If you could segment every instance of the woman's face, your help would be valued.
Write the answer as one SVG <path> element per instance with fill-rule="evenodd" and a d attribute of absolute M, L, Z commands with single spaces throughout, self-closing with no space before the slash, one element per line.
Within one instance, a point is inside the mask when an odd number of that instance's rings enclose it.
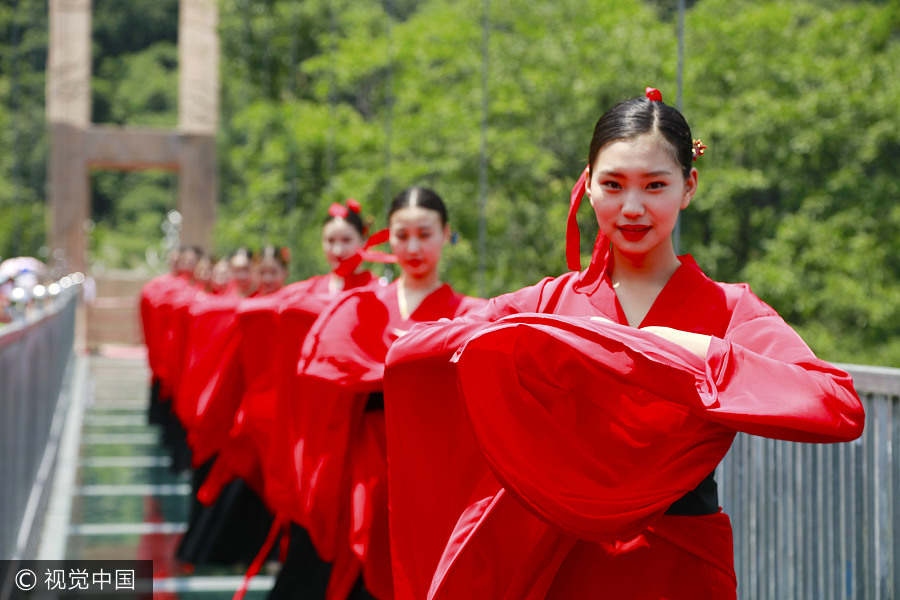
<path fill-rule="evenodd" d="M 245 296 L 252 292 L 254 284 L 251 271 L 251 266 L 249 261 L 244 255 L 238 255 L 233 258 L 230 263 L 230 272 L 232 280 L 234 281 L 240 294 Z"/>
<path fill-rule="evenodd" d="M 680 165 L 675 161 L 670 145 L 658 133 L 647 133 L 632 139 L 615 141 L 604 146 L 598 154 L 592 167 L 591 177 L 587 185 L 587 191 L 601 231 L 608 237 L 617 253 L 630 260 L 643 263 L 647 260 L 673 253 L 671 235 L 680 211 L 688 206 L 697 188 L 697 172 L 694 168 L 686 180 Z"/>
<path fill-rule="evenodd" d="M 198 262 L 194 270 L 194 280 L 201 284 L 205 285 L 209 282 L 212 272 L 212 264 L 208 258 L 204 257 Z"/>
<path fill-rule="evenodd" d="M 390 217 L 390 244 L 393 254 L 397 256 L 399 265 L 406 276 L 416 279 L 425 278 L 435 272 L 440 261 L 443 246 L 450 236 L 449 225 L 442 225 L 440 215 L 437 211 L 417 206 L 412 206 L 396 210 Z"/>
<path fill-rule="evenodd" d="M 230 272 L 229 265 L 227 260 L 219 260 L 213 268 L 209 284 L 211 291 L 216 292 L 224 290 L 228 284 L 230 276 Z"/>
<path fill-rule="evenodd" d="M 259 263 L 258 270 L 260 283 L 259 290 L 263 295 L 272 293 L 280 289 L 283 285 L 287 275 L 286 269 L 274 257 L 267 257 Z"/>
<path fill-rule="evenodd" d="M 363 246 L 364 240 L 356 228 L 342 218 L 333 218 L 324 225 L 322 232 L 322 243 L 323 251 L 329 264 L 332 269 L 337 268 L 340 262 L 352 256 Z"/>

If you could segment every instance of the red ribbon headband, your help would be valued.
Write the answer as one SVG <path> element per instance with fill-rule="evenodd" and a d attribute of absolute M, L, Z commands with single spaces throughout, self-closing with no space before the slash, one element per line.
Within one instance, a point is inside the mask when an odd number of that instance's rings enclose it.
<path fill-rule="evenodd" d="M 346 200 L 346 206 L 339 203 L 332 203 L 329 208 L 328 213 L 330 216 L 338 218 L 346 218 L 350 212 L 360 214 L 361 210 L 361 206 L 359 202 L 351 198 Z"/>

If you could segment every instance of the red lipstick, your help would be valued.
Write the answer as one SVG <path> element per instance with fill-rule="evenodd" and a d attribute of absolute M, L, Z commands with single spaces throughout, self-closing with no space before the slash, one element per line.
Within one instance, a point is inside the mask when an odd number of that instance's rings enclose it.
<path fill-rule="evenodd" d="M 651 227 L 648 225 L 623 225 L 618 227 L 624 238 L 630 242 L 638 242 L 648 233 Z"/>

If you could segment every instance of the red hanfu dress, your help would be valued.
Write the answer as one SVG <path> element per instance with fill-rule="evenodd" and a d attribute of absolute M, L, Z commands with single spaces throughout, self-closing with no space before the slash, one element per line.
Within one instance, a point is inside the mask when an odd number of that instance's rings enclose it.
<path fill-rule="evenodd" d="M 161 402 L 160 392 L 163 357 L 160 332 L 162 328 L 159 313 L 159 307 L 162 300 L 169 290 L 179 285 L 180 277 L 172 273 L 166 273 L 152 279 L 142 287 L 139 302 L 139 312 L 151 376 L 151 384 L 150 405 L 148 411 L 148 419 L 151 424 L 163 424 L 168 407 Z"/>
<path fill-rule="evenodd" d="M 242 301 L 236 311 L 237 340 L 238 350 L 236 358 L 241 372 L 240 401 L 225 439 L 219 445 L 216 460 L 200 492 L 201 502 L 212 503 L 222 488 L 236 477 L 242 478 L 260 497 L 264 496 L 263 462 L 265 458 L 275 459 L 270 448 L 273 436 L 277 435 L 278 424 L 277 409 L 279 396 L 285 393 L 282 384 L 295 372 L 303 340 L 316 318 L 336 297 L 330 288 L 331 274 L 326 274 L 288 285 L 272 294 Z M 373 285 L 375 279 L 369 271 L 351 274 L 343 281 L 346 290 Z M 271 502 L 267 502 L 271 510 L 275 508 Z"/>
<path fill-rule="evenodd" d="M 307 530 L 321 558 L 334 563 L 327 597 L 345 599 L 361 570 L 367 589 L 379 600 L 392 597 L 387 515 L 386 456 L 383 409 L 392 399 L 381 394 L 384 360 L 390 345 L 416 323 L 462 315 L 484 302 L 458 294 L 445 284 L 433 292 L 408 316 L 401 315 L 396 284 L 346 294 L 320 317 L 305 341 L 296 384 L 297 408 L 288 415 L 289 455 L 294 457 L 296 493 L 293 516 Z"/>
<path fill-rule="evenodd" d="M 391 347 L 385 381 L 390 503 L 390 523 L 395 597 L 399 600 L 493 598 L 518 599 L 567 598 L 735 598 L 730 519 L 721 511 L 690 517 L 670 509 L 706 479 L 727 451 L 736 431 L 795 441 L 830 442 L 852 440 L 862 433 L 864 414 L 849 375 L 816 358 L 795 332 L 745 285 L 710 281 L 688 255 L 660 293 L 640 326 L 663 326 L 713 336 L 705 361 L 648 331 L 629 327 L 608 275 L 596 260 L 584 273 L 573 272 L 494 299 L 472 317 L 417 327 Z M 613 323 L 590 320 L 600 315 Z"/>
<path fill-rule="evenodd" d="M 180 292 L 191 287 L 189 275 L 176 275 L 166 274 L 152 280 L 142 289 L 140 304 L 141 320 L 148 352 L 148 360 L 152 377 L 160 383 L 160 396 L 167 401 L 172 396 L 173 390 L 169 382 L 168 337 L 173 301 Z"/>

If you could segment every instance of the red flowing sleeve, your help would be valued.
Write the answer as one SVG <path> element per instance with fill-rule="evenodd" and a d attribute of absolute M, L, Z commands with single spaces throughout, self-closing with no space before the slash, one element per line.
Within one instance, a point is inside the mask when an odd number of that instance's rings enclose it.
<path fill-rule="evenodd" d="M 572 539 L 600 542 L 629 539 L 651 528 L 668 507 L 712 471 L 727 451 L 736 429 L 811 441 L 834 441 L 859 436 L 862 424 L 861 406 L 850 385 L 848 393 L 841 384 L 847 376 L 816 359 L 783 321 L 777 339 L 769 328 L 762 331 L 768 347 L 744 329 L 740 340 L 755 341 L 762 352 L 735 366 L 745 387 L 733 401 L 736 389 L 691 353 L 648 332 L 614 324 L 546 315 L 520 315 L 500 322 L 473 337 L 458 356 L 460 385 L 477 443 L 503 489 L 468 508 L 458 522 L 436 570 L 429 597 L 447 599 L 486 594 L 514 598 L 543 598 Z M 727 572 L 731 567 L 713 553 L 705 555 L 712 572 Z M 755 318 L 742 323 L 764 325 Z M 741 321 L 740 305 L 734 319 Z M 531 577 L 509 576 L 528 572 Z"/>
<path fill-rule="evenodd" d="M 388 471 L 390 538 L 395 598 L 413 600 L 425 598 L 442 553 L 458 518 L 472 503 L 498 490 L 499 486 L 476 443 L 465 409 L 458 394 L 456 368 L 448 360 L 464 341 L 491 322 L 503 316 L 536 309 L 547 294 L 549 279 L 522 291 L 493 298 L 479 309 L 456 319 L 417 325 L 392 345 L 388 355 L 384 383 L 385 396 L 391 400 L 385 404 L 387 446 L 389 450 Z"/>
<path fill-rule="evenodd" d="M 191 342 L 188 346 L 190 350 L 186 370 L 176 403 L 177 414 L 187 432 L 187 439 L 192 451 L 192 462 L 196 468 L 209 460 L 222 446 L 232 425 L 234 413 L 238 408 L 243 387 L 239 360 L 240 332 L 237 326 L 236 309 L 240 299 L 235 296 L 210 297 L 196 309 L 191 324 Z"/>
<path fill-rule="evenodd" d="M 298 496 L 295 485 L 297 478 L 294 467 L 292 433 L 296 428 L 298 403 L 303 401 L 295 395 L 298 363 L 303 343 L 317 318 L 334 299 L 325 294 L 305 293 L 287 298 L 280 308 L 279 320 L 280 346 L 274 421 L 276 425 L 270 432 L 270 436 L 264 449 L 263 474 L 264 499 L 273 513 L 283 515 L 288 520 L 300 523 Z"/>
<path fill-rule="evenodd" d="M 168 275 L 163 275 L 152 280 L 145 284 L 141 290 L 139 302 L 139 311 L 144 341 L 147 349 L 148 364 L 153 378 L 158 378 L 160 358 L 155 336 L 158 321 L 157 316 L 157 310 L 160 296 L 170 279 L 175 279 Z"/>
<path fill-rule="evenodd" d="M 577 540 L 605 541 L 623 539 L 649 528 L 672 503 L 697 485 L 725 455 L 736 430 L 803 441 L 837 441 L 860 435 L 863 412 L 847 375 L 815 358 L 788 326 L 761 302 L 749 297 L 738 300 L 726 335 L 713 339 L 706 362 L 647 331 L 584 319 L 542 315 L 518 315 L 491 325 L 492 315 L 415 329 L 391 349 L 385 387 L 393 396 L 388 421 L 392 549 L 396 597 L 452 599 L 474 597 L 543 598 L 559 565 Z M 730 554 L 696 550 L 720 574 L 731 570 Z M 455 367 L 446 361 L 447 352 L 468 339 Z M 528 303 L 512 302 L 507 305 L 517 309 Z"/>
<path fill-rule="evenodd" d="M 358 430 L 368 393 L 380 389 L 386 352 L 393 337 L 388 332 L 389 315 L 385 306 L 372 291 L 364 290 L 344 295 L 327 309 L 316 322 L 304 343 L 294 394 L 298 399 L 288 424 L 296 481 L 299 523 L 305 527 L 320 555 L 326 561 L 334 561 L 337 551 L 345 546 L 349 527 L 347 511 L 349 474 L 347 469 L 350 441 Z"/>
<path fill-rule="evenodd" d="M 701 407 L 706 417 L 736 430 L 756 435 L 799 442 L 836 442 L 853 440 L 861 435 L 864 427 L 864 411 L 849 374 L 817 358 L 798 335 L 771 309 L 741 285 L 743 292 L 735 308 L 730 326 L 723 338 L 713 337 L 707 356 L 706 367 L 708 376 L 718 393 Z"/>
<path fill-rule="evenodd" d="M 238 354 L 242 382 L 241 399 L 226 439 L 219 449 L 213 466 L 198 493 L 198 497 L 204 504 L 211 504 L 217 497 L 222 488 L 236 477 L 241 478 L 255 491 L 261 495 L 263 486 L 260 460 L 266 440 L 274 426 L 275 396 L 277 392 L 277 383 L 279 344 L 278 311 L 284 293 L 276 293 L 270 295 L 245 299 L 237 307 L 237 326 L 240 332 L 240 343 Z"/>

